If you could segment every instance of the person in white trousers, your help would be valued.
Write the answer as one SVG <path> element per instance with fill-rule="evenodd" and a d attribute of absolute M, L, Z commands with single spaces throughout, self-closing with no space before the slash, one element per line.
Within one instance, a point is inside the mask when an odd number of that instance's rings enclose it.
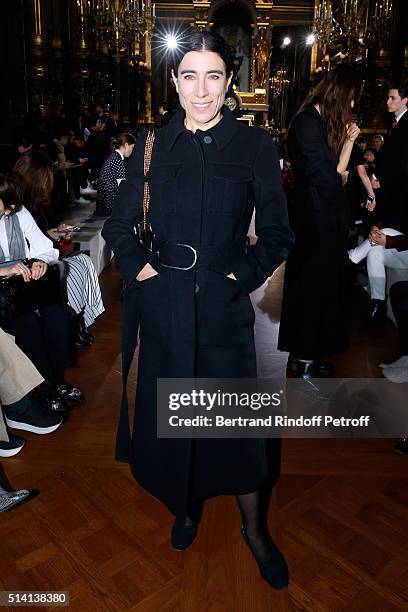
<path fill-rule="evenodd" d="M 385 316 L 386 310 L 385 296 L 386 288 L 386 268 L 404 269 L 408 269 L 408 251 L 398 251 L 398 242 L 394 237 L 403 235 L 402 233 L 391 228 L 380 229 L 374 225 L 368 239 L 363 241 L 359 246 L 349 251 L 349 257 L 352 262 L 357 264 L 367 257 L 367 267 L 371 299 L 378 302 L 378 319 Z"/>

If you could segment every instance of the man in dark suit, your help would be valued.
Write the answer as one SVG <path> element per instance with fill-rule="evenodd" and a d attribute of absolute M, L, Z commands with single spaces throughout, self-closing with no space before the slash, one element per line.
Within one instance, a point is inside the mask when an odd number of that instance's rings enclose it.
<path fill-rule="evenodd" d="M 404 234 L 408 233 L 408 114 L 407 110 L 408 96 L 408 84 L 394 85 L 388 90 L 387 108 L 392 118 L 392 124 L 384 144 L 376 155 L 376 165 L 375 172 L 372 176 L 373 186 L 376 191 L 377 200 L 380 205 L 376 215 L 378 221 L 377 225 L 382 228 L 390 228 Z M 374 321 L 384 318 L 386 313 L 386 299 L 371 299 L 370 319 Z"/>
<path fill-rule="evenodd" d="M 392 86 L 388 92 L 387 109 L 392 115 L 392 124 L 387 137 L 383 146 L 377 154 L 374 180 L 379 180 L 373 187 L 380 187 L 383 191 L 385 209 L 382 214 L 384 218 L 380 219 L 382 227 L 391 227 L 404 233 L 408 230 L 408 115 L 407 111 L 408 93 L 408 86 Z"/>

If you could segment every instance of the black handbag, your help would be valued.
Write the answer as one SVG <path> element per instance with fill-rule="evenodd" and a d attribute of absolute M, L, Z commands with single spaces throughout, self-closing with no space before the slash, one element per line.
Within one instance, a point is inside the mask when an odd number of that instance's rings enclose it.
<path fill-rule="evenodd" d="M 148 220 L 148 216 L 150 201 L 150 195 L 148 182 L 145 180 L 144 184 L 143 203 L 143 218 L 136 224 L 136 233 L 142 245 L 146 247 L 147 249 L 152 250 L 153 235 L 154 236 L 152 228 Z M 146 139 L 144 155 L 144 176 L 145 178 L 149 170 L 151 161 L 153 146 L 155 138 L 155 134 L 154 130 L 149 130 Z"/>
<path fill-rule="evenodd" d="M 0 326 L 6 322 L 50 304 L 60 304 L 64 302 L 63 293 L 63 289 L 60 278 L 60 270 L 58 264 L 48 265 L 47 272 L 39 279 L 25 282 L 21 276 L 0 277 Z M 30 268 L 36 260 L 31 258 L 30 260 L 23 260 L 24 265 Z"/>

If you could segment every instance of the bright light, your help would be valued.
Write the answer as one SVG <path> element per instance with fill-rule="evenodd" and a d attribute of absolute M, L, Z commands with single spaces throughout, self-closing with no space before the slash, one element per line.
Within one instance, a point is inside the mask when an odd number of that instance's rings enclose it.
<path fill-rule="evenodd" d="M 311 34 L 307 36 L 306 40 L 306 44 L 309 45 L 313 45 L 315 43 L 316 39 L 315 35 L 313 34 Z"/>
<path fill-rule="evenodd" d="M 166 47 L 169 49 L 176 49 L 178 46 L 178 40 L 175 35 L 168 34 L 167 36 L 166 34 L 165 41 Z"/>
<path fill-rule="evenodd" d="M 283 40 L 283 46 L 287 46 L 290 45 L 291 41 L 290 37 L 285 37 Z"/>

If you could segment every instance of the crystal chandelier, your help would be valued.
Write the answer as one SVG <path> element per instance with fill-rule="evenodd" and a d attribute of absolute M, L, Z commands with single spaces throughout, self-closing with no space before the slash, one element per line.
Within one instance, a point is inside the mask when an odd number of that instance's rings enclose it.
<path fill-rule="evenodd" d="M 381 46 L 386 42 L 390 32 L 391 19 L 393 4 L 393 0 L 375 0 L 375 2 L 368 0 L 321 0 L 315 4 L 314 19 L 314 29 L 318 42 L 322 45 L 345 54 L 355 59 L 364 56 L 366 50 L 377 45 Z"/>
<path fill-rule="evenodd" d="M 94 18 L 94 27 L 97 40 L 104 43 L 108 47 L 114 49 L 118 52 L 126 51 L 129 46 L 143 37 L 151 35 L 155 25 L 155 4 L 152 4 L 150 0 L 117 0 L 93 0 L 94 8 L 93 12 Z"/>

